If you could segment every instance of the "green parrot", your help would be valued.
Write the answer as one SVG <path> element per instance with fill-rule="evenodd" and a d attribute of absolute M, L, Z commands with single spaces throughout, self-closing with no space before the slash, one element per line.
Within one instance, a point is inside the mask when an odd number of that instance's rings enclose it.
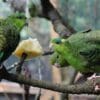
<path fill-rule="evenodd" d="M 100 30 L 97 31 L 81 32 L 77 33 L 72 35 L 66 39 L 59 38 L 55 38 L 51 40 L 52 46 L 54 50 L 54 52 L 55 52 L 51 58 L 52 58 L 51 61 L 53 63 L 58 62 L 59 60 L 58 58 L 61 57 L 63 61 L 64 59 L 64 63 L 65 63 L 66 60 L 66 64 L 68 64 L 72 66 L 78 71 L 79 71 L 84 74 L 89 75 L 93 74 L 94 73 L 100 73 Z M 55 54 L 56 52 L 56 56 L 54 59 Z M 63 65 L 64 67 L 65 65 L 63 63 Z M 58 54 L 58 57 L 57 56 Z"/>
<path fill-rule="evenodd" d="M 4 61 L 12 54 L 12 53 L 16 48 L 20 40 L 20 32 L 22 28 L 26 25 L 26 18 L 24 14 L 18 13 L 16 13 L 12 15 L 5 19 L 0 19 L 0 66 L 3 62 Z"/>

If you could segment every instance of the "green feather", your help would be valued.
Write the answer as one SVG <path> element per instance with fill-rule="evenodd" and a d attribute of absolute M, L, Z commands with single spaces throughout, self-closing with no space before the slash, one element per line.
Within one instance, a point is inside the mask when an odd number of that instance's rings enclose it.
<path fill-rule="evenodd" d="M 56 62 L 60 67 L 66 67 L 68 64 L 64 58 L 62 57 L 64 56 L 59 55 L 56 51 L 51 57 L 51 64 L 55 65 Z"/>
<path fill-rule="evenodd" d="M 0 52 L 0 58 L 1 60 L 4 54 L 4 52 Z"/>

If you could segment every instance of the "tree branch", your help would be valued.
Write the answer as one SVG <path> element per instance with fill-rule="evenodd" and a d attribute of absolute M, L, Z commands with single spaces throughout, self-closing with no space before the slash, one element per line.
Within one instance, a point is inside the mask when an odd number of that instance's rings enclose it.
<path fill-rule="evenodd" d="M 70 36 L 71 34 L 76 32 L 75 29 L 70 26 L 69 23 L 65 23 L 58 12 L 53 6 L 50 2 L 50 0 L 41 0 L 41 3 L 44 17 L 51 21 L 55 30 L 60 36 L 65 38 L 66 37 Z"/>
<path fill-rule="evenodd" d="M 46 89 L 60 92 L 64 93 L 77 94 L 84 94 L 82 93 L 87 94 L 100 94 L 100 91 L 95 91 L 95 89 L 94 82 L 92 81 L 88 81 L 82 84 L 68 85 L 55 84 L 53 83 L 43 81 L 32 79 L 34 80 L 32 80 L 28 78 L 27 80 L 25 76 L 12 74 L 7 72 L 7 71 L 4 66 L 2 67 L 1 67 L 0 71 L 0 75 L 1 79 L 6 79 L 10 81 L 16 82 L 22 84 L 28 85 L 31 86 L 38 87 Z M 95 83 L 100 83 L 100 79 L 96 80 L 95 79 Z"/>

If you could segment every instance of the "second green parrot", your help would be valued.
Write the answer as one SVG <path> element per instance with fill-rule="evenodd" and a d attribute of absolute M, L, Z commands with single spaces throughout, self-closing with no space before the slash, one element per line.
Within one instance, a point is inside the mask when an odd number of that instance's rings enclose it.
<path fill-rule="evenodd" d="M 0 19 L 0 64 L 1 66 L 2 62 L 6 60 L 12 53 L 16 48 L 20 40 L 20 33 L 21 29 L 25 26 L 26 20 L 26 19 L 25 15 L 17 13 L 15 14 L 14 14 L 5 19 Z"/>
<path fill-rule="evenodd" d="M 97 72 L 95 73 L 100 73 L 100 30 L 96 31 L 92 31 L 84 33 L 83 32 L 74 34 L 70 36 L 70 37 L 66 39 L 58 38 L 52 39 L 51 41 L 54 51 L 55 52 L 54 55 L 53 55 L 51 60 L 52 62 L 53 63 L 57 61 L 59 64 L 58 60 L 60 59 L 58 59 L 60 57 L 61 57 L 64 62 L 64 63 L 68 64 L 72 66 L 78 71 L 80 71 L 80 72 L 85 74 L 92 73 Z M 54 58 L 55 53 L 59 56 L 58 57 L 58 58 L 57 57 Z"/>

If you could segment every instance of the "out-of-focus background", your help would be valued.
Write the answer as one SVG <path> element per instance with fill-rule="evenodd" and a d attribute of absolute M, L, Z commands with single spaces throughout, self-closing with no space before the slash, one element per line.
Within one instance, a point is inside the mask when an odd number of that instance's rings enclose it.
<path fill-rule="evenodd" d="M 90 28 L 94 30 L 95 29 L 99 29 L 100 27 L 100 11 L 99 13 L 100 7 L 100 0 L 51 0 L 51 1 L 55 8 L 57 8 L 58 11 L 61 15 L 64 20 L 64 21 L 68 23 L 78 31 L 83 31 Z M 49 56 L 45 56 L 47 57 L 43 57 L 33 58 L 33 59 L 29 61 L 24 63 L 23 68 L 28 67 L 29 72 L 31 73 L 31 77 L 37 79 L 48 81 L 56 83 L 66 82 L 66 78 L 68 81 L 72 75 L 73 69 L 69 69 L 68 73 L 66 69 L 67 68 L 59 69 L 50 65 Z M 45 18 L 34 17 L 30 22 L 30 29 L 32 33 L 32 37 L 35 38 L 37 38 L 44 49 L 47 49 L 49 45 L 50 39 L 57 36 L 56 32 L 53 29 L 51 22 L 46 20 Z M 0 84 L 0 100 L 24 100 L 23 93 L 24 95 L 24 91 L 23 89 L 19 84 L 6 81 L 7 80 L 3 80 Z M 11 6 L 15 9 L 19 8 L 23 11 L 24 11 L 26 3 L 26 0 L 7 0 L 7 3 L 4 3 L 3 0 L 0 0 L 0 17 L 4 17 L 5 18 L 11 14 L 13 13 L 13 8 L 12 10 Z M 42 89 L 42 93 L 41 98 L 40 100 L 63 100 L 62 97 L 61 93 L 53 92 L 54 91 L 49 91 Z M 96 97 L 94 96 L 73 96 L 71 95 L 69 100 L 96 100 Z M 38 94 L 39 88 L 37 88 L 31 87 L 30 92 L 29 100 L 34 100 L 36 94 Z M 5 60 L 5 66 L 6 64 L 7 68 L 15 62 L 19 60 L 18 59 L 12 55 L 6 62 Z M 34 3 L 40 11 L 41 7 L 40 0 L 32 0 L 32 3 Z M 21 32 L 22 34 L 22 39 L 27 38 L 30 36 L 26 36 L 26 32 L 25 29 Z M 15 72 L 15 68 L 11 71 L 14 73 Z M 63 69 L 65 71 L 62 73 Z M 66 76 L 69 75 L 71 76 Z"/>

